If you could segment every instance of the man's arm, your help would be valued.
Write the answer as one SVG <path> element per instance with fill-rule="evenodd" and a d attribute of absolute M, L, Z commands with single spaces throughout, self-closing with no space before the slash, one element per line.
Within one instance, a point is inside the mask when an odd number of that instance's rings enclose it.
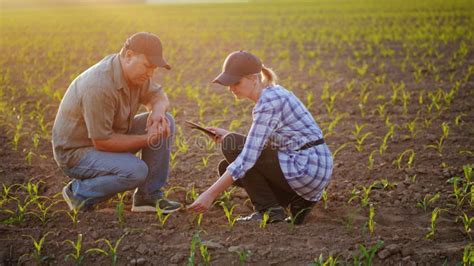
<path fill-rule="evenodd" d="M 113 133 L 109 139 L 92 139 L 92 142 L 95 148 L 100 151 L 117 152 L 133 152 L 142 148 L 146 146 L 148 142 L 148 134 L 142 135 L 135 135 L 117 134 Z"/>

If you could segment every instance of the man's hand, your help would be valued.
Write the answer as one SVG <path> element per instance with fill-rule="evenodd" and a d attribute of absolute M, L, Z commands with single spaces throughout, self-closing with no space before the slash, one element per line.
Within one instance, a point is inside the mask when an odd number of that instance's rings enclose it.
<path fill-rule="evenodd" d="M 188 211 L 199 213 L 202 213 L 207 211 L 211 206 L 215 198 L 216 197 L 212 195 L 207 190 L 197 198 L 191 205 L 187 207 Z"/>
<path fill-rule="evenodd" d="M 157 134 L 162 137 L 167 138 L 170 134 L 170 127 L 169 122 L 164 112 L 158 112 L 152 111 L 154 112 L 151 112 L 147 119 L 146 129 L 145 129 L 149 134 L 149 132 L 152 128 L 156 128 Z"/>
<path fill-rule="evenodd" d="M 214 141 L 218 143 L 222 142 L 222 141 L 226 135 L 230 133 L 230 132 L 226 130 L 221 128 L 211 127 L 209 127 L 205 128 L 211 131 L 216 134 L 216 138 L 215 136 Z"/>

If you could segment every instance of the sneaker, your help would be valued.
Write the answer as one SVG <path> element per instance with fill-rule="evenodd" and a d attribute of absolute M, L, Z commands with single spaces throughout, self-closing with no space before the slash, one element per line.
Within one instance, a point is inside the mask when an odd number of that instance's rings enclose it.
<path fill-rule="evenodd" d="M 269 208 L 269 216 L 268 223 L 275 223 L 284 221 L 286 216 L 285 213 L 284 209 L 281 207 L 277 207 L 273 208 Z M 263 220 L 263 216 L 266 211 L 267 210 L 265 210 L 261 211 L 255 212 L 247 216 L 237 218 L 236 222 L 246 222 L 255 221 L 260 222 Z"/>
<path fill-rule="evenodd" d="M 298 197 L 290 203 L 290 210 L 292 217 L 296 217 L 295 220 L 294 224 L 298 225 L 303 223 L 308 214 L 309 214 L 316 203 L 316 202 L 307 201 L 301 197 Z M 291 222 L 291 218 L 287 217 L 284 221 Z"/>
<path fill-rule="evenodd" d="M 92 210 L 92 206 L 85 205 L 85 201 L 83 201 L 79 199 L 73 195 L 72 186 L 72 181 L 67 184 L 67 185 L 63 187 L 62 191 L 62 195 L 65 201 L 71 210 L 79 209 L 82 211 L 87 211 Z"/>
<path fill-rule="evenodd" d="M 133 202 L 131 210 L 133 212 L 156 212 L 156 204 L 158 203 L 159 208 L 162 209 L 164 214 L 167 214 L 172 213 L 179 210 L 182 206 L 180 203 L 162 198 L 156 199 L 152 199 L 135 195 L 133 197 Z"/>

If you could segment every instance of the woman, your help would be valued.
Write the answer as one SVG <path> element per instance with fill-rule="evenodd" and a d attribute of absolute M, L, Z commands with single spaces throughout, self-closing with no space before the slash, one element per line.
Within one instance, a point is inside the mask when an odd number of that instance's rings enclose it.
<path fill-rule="evenodd" d="M 220 178 L 187 208 L 194 212 L 204 212 L 209 209 L 216 197 L 232 184 L 244 187 L 255 208 L 255 212 L 249 216 L 239 218 L 238 221 L 246 221 L 261 220 L 266 211 L 269 215 L 269 222 L 278 222 L 286 219 L 285 208 L 289 207 L 296 224 L 301 224 L 316 202 L 320 200 L 323 189 L 328 185 L 332 172 L 332 155 L 324 142 L 322 132 L 310 113 L 296 96 L 281 86 L 276 85 L 277 78 L 273 71 L 263 65 L 260 59 L 247 51 L 237 51 L 230 54 L 224 62 L 223 71 L 213 82 L 226 86 L 238 98 L 248 98 L 256 103 L 253 109 L 253 122 L 247 137 L 218 128 L 208 128 L 217 134 L 216 141 L 221 143 L 225 160 L 221 161 L 218 167 Z"/>

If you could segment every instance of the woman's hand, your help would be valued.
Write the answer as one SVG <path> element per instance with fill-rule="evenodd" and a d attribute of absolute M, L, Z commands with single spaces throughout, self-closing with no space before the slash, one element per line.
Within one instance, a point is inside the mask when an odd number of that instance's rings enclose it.
<path fill-rule="evenodd" d="M 191 205 L 187 207 L 188 210 L 192 212 L 202 213 L 207 211 L 211 206 L 215 198 L 216 197 L 212 195 L 207 190 L 197 198 Z"/>
<path fill-rule="evenodd" d="M 205 128 L 211 131 L 216 134 L 214 141 L 218 143 L 222 142 L 222 141 L 226 135 L 230 133 L 230 132 L 226 130 L 221 128 L 211 127 L 209 127 Z"/>

